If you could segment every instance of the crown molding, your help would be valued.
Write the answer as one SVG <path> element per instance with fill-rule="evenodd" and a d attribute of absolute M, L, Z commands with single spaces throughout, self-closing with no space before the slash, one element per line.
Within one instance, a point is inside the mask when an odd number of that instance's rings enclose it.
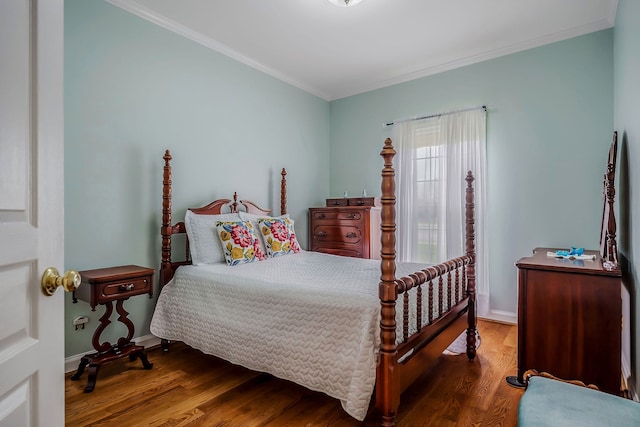
<path fill-rule="evenodd" d="M 302 83 L 276 70 L 245 56 L 229 47 L 215 40 L 189 28 L 177 22 L 167 18 L 148 9 L 133 0 L 104 0 L 104 1 L 177 34 L 240 62 L 286 83 L 325 100 L 329 101 L 329 95 L 310 86 Z"/>
<path fill-rule="evenodd" d="M 334 97 L 333 100 L 359 94 L 426 77 L 459 68 L 527 50 L 562 41 L 613 27 L 615 22 L 615 10 L 608 18 L 564 31 L 551 34 L 538 38 L 481 53 L 476 55 L 472 55 L 445 63 L 425 68 L 399 76 L 362 86 L 352 91 L 348 91 L 338 97 Z"/>
<path fill-rule="evenodd" d="M 150 10 L 141 5 L 134 0 L 103 0 L 109 3 L 157 25 L 222 54 L 284 82 L 327 101 L 331 101 L 371 91 L 422 78 L 518 52 L 565 40 L 571 38 L 613 27 L 615 22 L 618 0 L 613 0 L 610 5 L 609 13 L 607 18 L 564 31 L 551 34 L 538 38 L 472 55 L 445 63 L 425 67 L 412 72 L 367 84 L 354 86 L 346 90 L 340 90 L 328 93 L 292 78 L 285 74 L 243 55 L 229 47 L 215 40 Z"/>

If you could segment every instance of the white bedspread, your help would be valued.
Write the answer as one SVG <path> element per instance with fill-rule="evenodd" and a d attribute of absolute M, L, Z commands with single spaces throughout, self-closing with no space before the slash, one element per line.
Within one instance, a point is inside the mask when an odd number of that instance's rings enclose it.
<path fill-rule="evenodd" d="M 160 338 L 181 341 L 204 352 L 257 371 L 266 372 L 340 399 L 346 412 L 361 421 L 366 415 L 375 383 L 376 354 L 379 343 L 379 312 L 378 285 L 380 278 L 380 261 L 335 256 L 302 250 L 300 253 L 232 267 L 223 264 L 180 267 L 172 280 L 162 289 L 151 323 L 151 332 Z M 416 271 L 420 266 L 416 264 L 398 265 L 397 277 Z"/>

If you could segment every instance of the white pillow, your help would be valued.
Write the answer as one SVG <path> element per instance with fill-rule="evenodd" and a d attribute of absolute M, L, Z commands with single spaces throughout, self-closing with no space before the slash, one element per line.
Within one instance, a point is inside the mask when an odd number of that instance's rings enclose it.
<path fill-rule="evenodd" d="M 210 264 L 226 262 L 224 254 L 217 231 L 216 224 L 217 221 L 237 221 L 241 219 L 238 213 L 230 213 L 215 215 L 206 215 L 196 214 L 188 209 L 185 216 L 185 226 L 189 242 L 192 264 L 195 265 Z"/>

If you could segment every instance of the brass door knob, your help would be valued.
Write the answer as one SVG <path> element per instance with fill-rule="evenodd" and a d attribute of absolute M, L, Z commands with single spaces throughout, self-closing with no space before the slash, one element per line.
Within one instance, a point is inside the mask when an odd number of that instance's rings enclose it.
<path fill-rule="evenodd" d="M 58 287 L 62 287 L 67 292 L 71 292 L 77 289 L 81 283 L 81 276 L 77 271 L 71 270 L 67 271 L 64 276 L 60 276 L 56 268 L 51 267 L 46 269 L 42 277 L 41 284 L 43 293 L 48 296 L 52 296 Z"/>

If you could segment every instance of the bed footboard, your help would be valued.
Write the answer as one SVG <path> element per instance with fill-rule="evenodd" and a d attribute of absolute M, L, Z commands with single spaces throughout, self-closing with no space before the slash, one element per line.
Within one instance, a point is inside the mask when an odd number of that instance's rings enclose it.
<path fill-rule="evenodd" d="M 392 162 L 395 152 L 391 140 L 387 139 L 381 155 L 384 159 L 384 167 L 382 171 L 381 276 L 379 291 L 381 310 L 380 330 L 381 339 L 376 382 L 376 406 L 381 415 L 381 426 L 394 426 L 401 393 L 419 376 L 438 359 L 443 350 L 466 329 L 467 333 L 467 357 L 473 361 L 476 355 L 476 309 L 474 203 L 473 174 L 469 171 L 466 178 L 467 185 L 465 202 L 466 253 L 462 256 L 411 274 L 396 280 L 395 224 L 395 173 Z M 397 336 L 396 310 L 402 310 L 402 337 Z M 409 291 L 416 293 L 416 303 L 413 309 L 409 303 Z M 423 306 L 426 293 L 427 317 L 423 319 Z M 433 295 L 437 293 L 437 303 Z"/>

